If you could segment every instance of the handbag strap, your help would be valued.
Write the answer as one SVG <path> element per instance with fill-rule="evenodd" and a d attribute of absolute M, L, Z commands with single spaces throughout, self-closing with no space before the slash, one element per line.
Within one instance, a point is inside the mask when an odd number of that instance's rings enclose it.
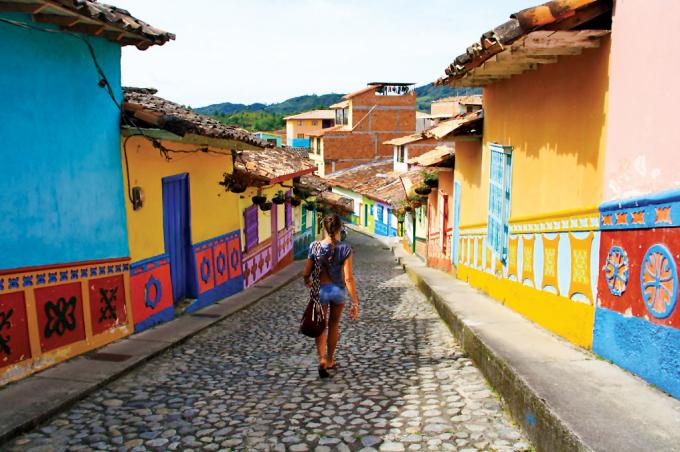
<path fill-rule="evenodd" d="M 320 285 L 321 263 L 320 255 L 321 243 L 317 240 L 313 245 L 312 253 L 314 257 L 314 267 L 312 273 L 312 284 L 310 292 L 310 300 L 318 303 L 320 299 Z"/>

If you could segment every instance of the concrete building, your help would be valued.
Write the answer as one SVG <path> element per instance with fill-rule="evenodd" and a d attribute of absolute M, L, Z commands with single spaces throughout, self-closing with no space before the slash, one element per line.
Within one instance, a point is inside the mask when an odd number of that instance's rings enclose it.
<path fill-rule="evenodd" d="M 309 148 L 310 144 L 309 133 L 322 129 L 328 128 L 334 125 L 335 112 L 329 109 L 327 110 L 313 110 L 285 117 L 286 127 L 286 144 L 292 147 Z"/>

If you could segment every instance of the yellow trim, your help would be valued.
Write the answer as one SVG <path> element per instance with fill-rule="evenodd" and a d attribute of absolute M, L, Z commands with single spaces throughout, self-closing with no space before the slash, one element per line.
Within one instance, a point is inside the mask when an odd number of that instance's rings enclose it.
<path fill-rule="evenodd" d="M 516 279 L 519 276 L 517 271 L 518 267 L 517 262 L 518 252 L 518 248 L 519 236 L 509 237 L 508 256 L 508 267 L 507 274 L 508 278 L 511 276 L 515 276 Z"/>
<path fill-rule="evenodd" d="M 487 222 L 483 222 L 483 223 L 472 224 L 466 225 L 461 225 L 460 228 L 461 231 L 470 229 L 474 229 L 478 228 L 485 227 L 487 226 Z"/>
<path fill-rule="evenodd" d="M 562 219 L 568 217 L 588 215 L 599 215 L 599 210 L 597 206 L 575 209 L 570 209 L 545 213 L 543 214 L 510 218 L 509 223 L 512 224 L 541 221 L 546 219 L 553 220 Z"/>
<path fill-rule="evenodd" d="M 510 308 L 549 330 L 565 338 L 574 344 L 591 349 L 594 320 L 594 306 L 573 301 L 546 291 L 541 291 L 514 281 L 503 279 L 482 271 L 473 269 L 464 265 L 460 265 L 457 274 L 459 279 L 466 281 L 472 286 L 480 289 Z"/>

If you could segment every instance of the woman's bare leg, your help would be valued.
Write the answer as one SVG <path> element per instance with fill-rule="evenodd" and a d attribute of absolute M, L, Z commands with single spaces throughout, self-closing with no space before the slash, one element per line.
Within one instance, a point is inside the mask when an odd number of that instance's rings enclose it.
<path fill-rule="evenodd" d="M 332 305 L 330 309 L 328 343 L 327 366 L 332 368 L 335 365 L 334 356 L 336 348 L 340 335 L 340 322 L 344 306 L 345 305 Z"/>
<path fill-rule="evenodd" d="M 319 336 L 315 338 L 316 344 L 319 360 L 319 365 L 325 367 L 327 364 L 327 358 L 326 354 L 327 346 L 327 332 L 324 328 L 324 332 Z M 326 319 L 328 319 L 328 315 L 329 307 L 327 304 L 322 306 Z"/>

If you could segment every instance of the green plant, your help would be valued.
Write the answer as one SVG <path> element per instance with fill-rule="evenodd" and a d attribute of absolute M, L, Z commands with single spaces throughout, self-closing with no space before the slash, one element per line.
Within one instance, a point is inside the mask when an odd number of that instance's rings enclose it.
<path fill-rule="evenodd" d="M 306 210 L 311 211 L 315 210 L 316 208 L 316 202 L 314 201 L 307 201 L 306 203 L 305 201 L 305 206 Z"/>
<path fill-rule="evenodd" d="M 275 195 L 272 199 L 272 202 L 275 204 L 279 205 L 284 203 L 285 201 L 285 195 L 283 191 L 282 190 L 278 190 Z"/>
<path fill-rule="evenodd" d="M 261 195 L 263 194 L 258 193 L 258 194 L 252 197 L 251 199 L 252 203 L 256 205 L 260 205 L 265 202 L 266 202 L 267 199 L 266 196 Z"/>
<path fill-rule="evenodd" d="M 273 205 L 271 201 L 267 201 L 259 205 L 260 210 L 265 211 L 269 211 L 272 209 Z"/>
<path fill-rule="evenodd" d="M 439 180 L 439 174 L 435 172 L 429 172 L 425 170 L 421 170 L 420 174 L 422 175 L 424 183 L 429 187 L 434 188 L 438 186 Z"/>
<path fill-rule="evenodd" d="M 421 185 L 417 187 L 416 187 L 414 191 L 419 195 L 428 195 L 432 192 L 432 188 L 430 186 L 426 185 Z"/>

